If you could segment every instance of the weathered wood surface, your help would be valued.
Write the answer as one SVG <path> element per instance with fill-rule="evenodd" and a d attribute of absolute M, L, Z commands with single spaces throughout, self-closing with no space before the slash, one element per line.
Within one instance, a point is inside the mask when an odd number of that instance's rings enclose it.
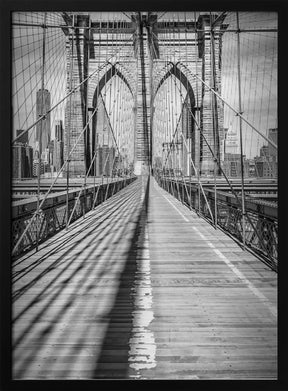
<path fill-rule="evenodd" d="M 277 274 L 248 252 L 243 252 L 233 240 L 198 217 L 162 189 L 151 179 L 149 197 L 145 198 L 144 185 L 145 180 L 141 178 L 89 213 L 85 219 L 76 221 L 68 232 L 61 232 L 40 246 L 40 251 L 27 254 L 13 264 L 13 375 L 15 379 L 82 379 L 107 378 L 152 379 L 277 379 Z"/>

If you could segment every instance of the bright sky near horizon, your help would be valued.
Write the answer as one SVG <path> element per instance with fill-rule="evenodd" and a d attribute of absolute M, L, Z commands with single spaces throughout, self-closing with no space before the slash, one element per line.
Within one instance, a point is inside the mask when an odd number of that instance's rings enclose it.
<path fill-rule="evenodd" d="M 269 128 L 277 128 L 277 32 L 269 31 L 261 32 L 244 32 L 240 34 L 242 110 L 245 117 L 261 132 L 267 136 Z M 43 35 L 43 28 L 14 26 L 13 31 L 12 81 L 13 95 L 12 99 L 13 113 L 13 139 L 16 135 L 16 129 L 25 129 L 36 121 L 36 91 L 41 88 L 42 51 Z M 67 93 L 65 37 L 61 29 L 48 29 L 46 31 L 45 86 L 51 93 L 51 102 L 52 106 L 61 100 Z M 237 57 L 237 34 L 228 31 L 236 27 L 236 16 L 235 11 L 227 14 L 225 22 L 228 26 L 227 31 L 223 36 L 222 61 L 221 69 L 222 75 L 222 83 L 221 94 L 234 108 L 239 109 L 238 90 Z M 277 29 L 277 14 L 264 12 L 240 12 L 239 17 L 241 29 Z M 259 148 L 267 142 L 259 136 L 248 126 L 244 124 L 243 128 L 244 146 L 244 154 L 248 157 L 253 157 L 259 154 Z M 188 12 L 158 12 L 161 21 L 195 20 L 199 13 Z M 23 13 L 13 13 L 13 22 L 34 22 L 39 24 L 43 22 L 43 13 Z M 224 115 L 224 127 L 239 133 L 239 121 L 233 112 L 225 106 Z M 129 13 L 114 12 L 110 13 L 91 13 L 93 19 L 104 20 L 109 16 L 109 20 L 129 20 Z M 51 113 L 51 121 L 52 139 L 54 135 L 54 127 L 55 121 L 61 119 L 65 122 L 64 113 L 66 101 Z M 62 24 L 63 20 L 59 13 L 49 13 L 47 17 L 47 23 Z M 30 144 L 34 144 L 34 136 L 30 132 Z"/>

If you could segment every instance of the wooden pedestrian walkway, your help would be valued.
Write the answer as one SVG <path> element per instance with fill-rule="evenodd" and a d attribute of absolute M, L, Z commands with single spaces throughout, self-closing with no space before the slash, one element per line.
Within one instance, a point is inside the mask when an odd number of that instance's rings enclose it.
<path fill-rule="evenodd" d="M 248 252 L 242 250 L 232 239 L 203 220 L 158 186 L 152 177 L 149 188 L 145 186 L 147 178 L 141 177 L 71 226 L 68 232 L 62 231 L 41 245 L 39 251 L 27 254 L 13 263 L 13 379 L 250 379 L 277 379 L 277 274 Z"/>

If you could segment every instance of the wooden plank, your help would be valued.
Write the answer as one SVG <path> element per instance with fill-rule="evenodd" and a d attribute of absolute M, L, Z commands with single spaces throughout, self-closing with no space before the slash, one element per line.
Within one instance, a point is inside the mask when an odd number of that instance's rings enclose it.
<path fill-rule="evenodd" d="M 14 379 L 91 379 L 95 378 L 178 379 L 277 379 L 277 320 L 269 309 L 277 305 L 277 275 L 251 254 L 241 250 L 233 240 L 211 226 L 170 196 L 152 180 L 148 203 L 148 216 L 143 208 L 145 181 L 140 179 L 121 191 L 83 219 L 73 224 L 69 232 L 61 232 L 40 246 L 40 252 L 26 255 L 13 264 L 13 305 Z M 213 249 L 219 250 L 233 266 L 232 269 Z"/>

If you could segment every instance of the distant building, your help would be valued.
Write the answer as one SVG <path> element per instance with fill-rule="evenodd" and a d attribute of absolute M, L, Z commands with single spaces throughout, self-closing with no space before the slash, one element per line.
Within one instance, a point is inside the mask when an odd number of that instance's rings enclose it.
<path fill-rule="evenodd" d="M 51 165 L 53 165 L 53 161 L 54 147 L 54 140 L 51 140 L 48 145 L 49 157 L 48 163 Z"/>
<path fill-rule="evenodd" d="M 115 155 L 114 163 L 113 172 L 112 170 L 112 175 L 115 174 L 113 175 L 121 174 L 122 163 L 122 159 L 121 156 L 117 155 L 116 157 Z M 108 174 L 104 174 L 107 175 L 111 175 L 111 172 L 106 173 Z"/>
<path fill-rule="evenodd" d="M 195 175 L 195 173 L 193 167 L 190 168 L 191 164 L 189 151 L 187 151 L 187 149 L 182 139 L 181 148 L 181 154 L 182 168 L 183 174 L 184 176 L 188 176 L 190 173 L 191 171 L 191 175 Z M 189 139 L 187 142 L 186 142 L 188 146 L 191 144 Z"/>
<path fill-rule="evenodd" d="M 270 157 L 268 160 L 267 157 L 263 156 L 259 156 L 261 157 L 255 157 L 255 168 L 256 176 L 259 177 L 268 178 L 277 177 L 277 162 Z"/>
<path fill-rule="evenodd" d="M 182 130 L 186 142 L 184 143 L 180 134 L 181 133 L 180 128 L 177 133 L 175 141 L 177 145 L 181 145 L 181 151 L 179 151 L 181 158 L 183 175 L 188 175 L 192 171 L 191 175 L 195 175 L 194 169 L 191 167 L 191 163 L 190 158 L 192 159 L 196 167 L 199 168 L 200 160 L 200 151 L 201 149 L 199 135 L 199 131 L 196 129 L 193 117 L 191 112 L 195 115 L 190 105 L 190 100 L 188 95 L 187 95 L 183 104 L 182 108 L 180 126 Z M 168 159 L 169 159 L 167 166 L 172 167 L 171 159 L 170 154 Z M 189 152 L 186 150 L 189 149 Z M 187 146 L 186 148 L 185 143 Z"/>
<path fill-rule="evenodd" d="M 39 174 L 39 159 L 34 159 L 33 162 L 33 177 L 37 177 Z M 41 174 L 39 175 L 44 174 L 45 170 L 45 165 L 43 161 L 41 159 L 40 167 L 41 166 L 40 173 Z"/>
<path fill-rule="evenodd" d="M 63 141 L 59 141 L 56 139 L 54 140 L 53 141 L 54 145 L 53 152 L 53 165 L 58 173 L 59 169 L 60 170 L 64 162 L 64 145 Z"/>
<path fill-rule="evenodd" d="M 13 161 L 12 166 L 12 177 L 15 178 L 21 179 L 22 178 L 31 178 L 33 174 L 33 149 L 31 146 L 16 142 L 12 147 L 12 157 Z"/>
<path fill-rule="evenodd" d="M 250 177 L 254 177 L 256 176 L 255 161 L 254 159 L 249 159 L 248 161 L 247 159 L 248 171 L 248 176 Z"/>
<path fill-rule="evenodd" d="M 230 129 L 225 130 L 225 154 L 237 154 L 238 150 L 238 139 L 237 132 L 234 131 Z"/>
<path fill-rule="evenodd" d="M 13 159 L 12 170 L 12 177 L 14 178 L 18 178 L 20 179 L 25 177 L 24 172 L 25 168 L 25 149 L 23 145 L 18 143 L 15 143 L 12 147 L 12 155 Z"/>
<path fill-rule="evenodd" d="M 55 139 L 58 141 L 62 141 L 62 142 L 64 141 L 63 136 L 64 138 L 64 133 L 62 120 L 57 120 L 55 126 Z"/>
<path fill-rule="evenodd" d="M 224 139 L 220 140 L 220 157 L 221 163 L 223 162 L 225 158 L 225 154 L 226 140 L 227 136 L 228 128 L 223 128 L 223 138 Z"/>
<path fill-rule="evenodd" d="M 228 177 L 241 177 L 241 154 L 233 153 L 227 153 L 226 152 L 224 161 L 222 167 L 225 173 Z M 243 159 L 244 176 L 248 176 L 249 174 L 249 161 L 247 161 L 245 156 L 244 154 Z"/>
<path fill-rule="evenodd" d="M 57 172 L 60 170 L 63 165 L 64 161 L 64 132 L 62 120 L 57 120 L 55 126 L 55 140 L 53 140 L 53 154 L 52 163 Z"/>
<path fill-rule="evenodd" d="M 278 143 L 278 128 L 270 128 L 268 132 L 268 138 L 277 145 Z"/>
<path fill-rule="evenodd" d="M 260 149 L 260 157 L 265 157 L 270 158 L 271 161 L 277 161 L 277 150 L 274 146 L 269 143 L 267 144 L 269 145 L 263 145 Z M 272 141 L 273 143 L 277 145 L 277 137 L 278 129 L 276 128 L 274 129 L 269 129 L 268 134 L 268 139 Z"/>
<path fill-rule="evenodd" d="M 269 155 L 269 147 L 266 145 L 265 145 L 261 147 L 260 150 L 260 157 L 268 157 Z"/>
<path fill-rule="evenodd" d="M 49 164 L 49 149 L 48 147 L 43 150 L 42 151 L 41 155 L 41 159 L 45 165 Z"/>
<path fill-rule="evenodd" d="M 27 132 L 24 134 L 19 138 L 17 140 L 18 143 L 27 144 L 28 144 L 28 132 Z M 17 138 L 22 132 L 23 134 L 23 130 L 17 130 L 16 132 Z"/>
<path fill-rule="evenodd" d="M 36 141 L 41 149 L 40 153 L 47 148 L 50 141 L 51 134 L 50 117 L 50 113 L 46 115 L 46 118 L 38 122 L 36 126 Z M 39 89 L 36 94 L 36 116 L 37 120 L 48 111 L 51 107 L 51 101 L 50 92 L 46 89 Z"/>
<path fill-rule="evenodd" d="M 183 174 L 184 166 L 182 166 L 183 158 L 183 151 L 186 150 L 185 146 L 178 138 L 172 145 L 171 153 L 170 153 L 172 161 L 172 166 L 174 170 L 174 174 L 179 176 Z M 186 158 L 188 157 L 187 155 Z"/>
<path fill-rule="evenodd" d="M 115 157 L 115 149 L 114 147 L 110 147 L 107 145 L 105 145 L 101 147 L 98 147 L 97 151 L 96 162 L 96 174 L 97 176 L 104 175 L 108 176 L 112 175 L 112 172 L 116 164 L 116 158 L 113 166 L 113 162 Z"/>
<path fill-rule="evenodd" d="M 166 161 L 166 164 L 165 169 L 167 169 L 169 170 L 173 168 L 173 157 L 171 143 L 167 142 L 163 142 L 162 144 L 163 160 L 164 161 Z M 171 151 L 169 150 L 171 149 Z M 170 151 L 170 154 L 169 152 Z"/>
<path fill-rule="evenodd" d="M 274 144 L 278 145 L 278 128 L 270 128 L 268 132 L 268 139 L 272 141 Z M 273 160 L 277 162 L 278 160 L 277 151 L 278 150 L 269 143 L 268 144 L 268 150 L 269 156 L 271 156 Z"/>
<path fill-rule="evenodd" d="M 188 139 L 192 137 L 193 127 L 193 121 L 191 113 L 189 109 L 190 107 L 190 100 L 188 95 L 187 95 L 183 104 L 182 109 L 181 123 L 184 136 Z"/>
<path fill-rule="evenodd" d="M 267 145 L 263 145 L 260 149 L 260 156 L 255 157 L 254 162 L 255 160 L 255 168 L 256 176 L 266 178 L 277 177 L 278 164 L 277 163 L 278 160 L 277 155 L 277 149 L 269 143 Z M 278 144 L 277 137 L 278 131 L 277 127 L 272 129 L 269 129 L 268 133 L 268 137 L 273 143 Z"/>

